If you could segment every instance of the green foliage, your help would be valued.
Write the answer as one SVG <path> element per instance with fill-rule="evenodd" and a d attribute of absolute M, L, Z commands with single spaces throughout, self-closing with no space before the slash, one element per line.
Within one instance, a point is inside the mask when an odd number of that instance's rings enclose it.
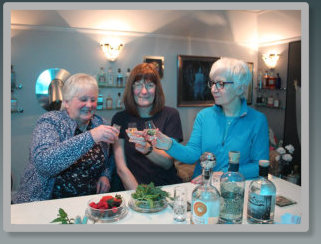
<path fill-rule="evenodd" d="M 58 222 L 62 224 L 73 224 L 73 220 L 75 219 L 70 218 L 72 219 L 69 219 L 67 213 L 61 208 L 60 207 L 57 215 L 58 217 L 52 221 L 51 222 L 51 223 L 55 223 Z"/>
<path fill-rule="evenodd" d="M 158 201 L 165 199 L 167 197 L 169 197 L 169 193 L 165 191 L 161 190 L 161 188 L 157 187 L 155 187 L 153 182 L 151 182 L 151 183 L 147 185 L 143 184 L 137 186 L 136 191 L 135 193 L 132 193 L 132 197 L 137 200 L 140 201 L 147 201 L 150 208 L 154 208 L 154 204 L 157 200 Z"/>

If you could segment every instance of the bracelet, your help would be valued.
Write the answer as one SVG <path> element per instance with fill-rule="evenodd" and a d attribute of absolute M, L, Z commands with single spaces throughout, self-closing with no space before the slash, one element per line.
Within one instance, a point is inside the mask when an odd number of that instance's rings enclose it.
<path fill-rule="evenodd" d="M 150 145 L 148 150 L 144 155 L 146 156 L 150 154 L 153 150 L 153 146 L 151 145 Z"/>

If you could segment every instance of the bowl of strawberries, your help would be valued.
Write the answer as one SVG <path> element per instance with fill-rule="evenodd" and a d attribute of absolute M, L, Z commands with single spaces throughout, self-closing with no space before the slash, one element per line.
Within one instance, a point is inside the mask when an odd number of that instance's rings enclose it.
<path fill-rule="evenodd" d="M 95 222 L 114 222 L 119 220 L 123 218 L 127 215 L 128 211 L 125 201 L 121 196 L 121 195 L 116 194 L 115 196 L 110 195 L 102 196 L 98 196 L 93 198 L 88 201 L 87 214 L 89 218 Z"/>

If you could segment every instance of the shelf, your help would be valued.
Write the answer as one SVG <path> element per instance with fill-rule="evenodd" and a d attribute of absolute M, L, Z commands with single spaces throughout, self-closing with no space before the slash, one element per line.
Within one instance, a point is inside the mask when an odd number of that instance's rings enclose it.
<path fill-rule="evenodd" d="M 257 90 L 268 91 L 281 91 L 286 92 L 286 88 L 275 89 L 265 88 L 260 88 L 256 87 L 255 89 Z"/>
<path fill-rule="evenodd" d="M 262 104 L 255 104 L 256 107 L 264 108 L 278 110 L 285 110 L 285 108 L 281 107 L 278 108 L 269 106 Z"/>
<path fill-rule="evenodd" d="M 119 88 L 117 89 L 121 88 L 125 88 L 125 86 L 113 86 L 105 84 L 103 84 L 99 83 L 98 86 L 100 88 Z"/>
<path fill-rule="evenodd" d="M 116 111 L 116 110 L 120 111 L 124 109 L 125 108 L 116 108 L 108 109 L 105 108 L 101 109 L 96 109 L 96 111 Z"/>

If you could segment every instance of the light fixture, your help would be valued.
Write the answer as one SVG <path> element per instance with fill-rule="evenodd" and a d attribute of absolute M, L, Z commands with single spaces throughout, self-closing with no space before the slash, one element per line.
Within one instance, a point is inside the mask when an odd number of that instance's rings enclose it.
<path fill-rule="evenodd" d="M 117 42 L 119 43 L 115 43 L 111 42 L 109 43 L 105 42 L 107 43 L 100 43 L 100 45 L 106 57 L 109 61 L 115 61 L 118 57 L 120 53 L 124 46 L 124 44 Z"/>
<path fill-rule="evenodd" d="M 262 55 L 262 58 L 267 66 L 271 69 L 274 69 L 276 66 L 279 59 L 280 55 L 277 51 L 273 50 L 271 51 L 270 51 Z"/>

